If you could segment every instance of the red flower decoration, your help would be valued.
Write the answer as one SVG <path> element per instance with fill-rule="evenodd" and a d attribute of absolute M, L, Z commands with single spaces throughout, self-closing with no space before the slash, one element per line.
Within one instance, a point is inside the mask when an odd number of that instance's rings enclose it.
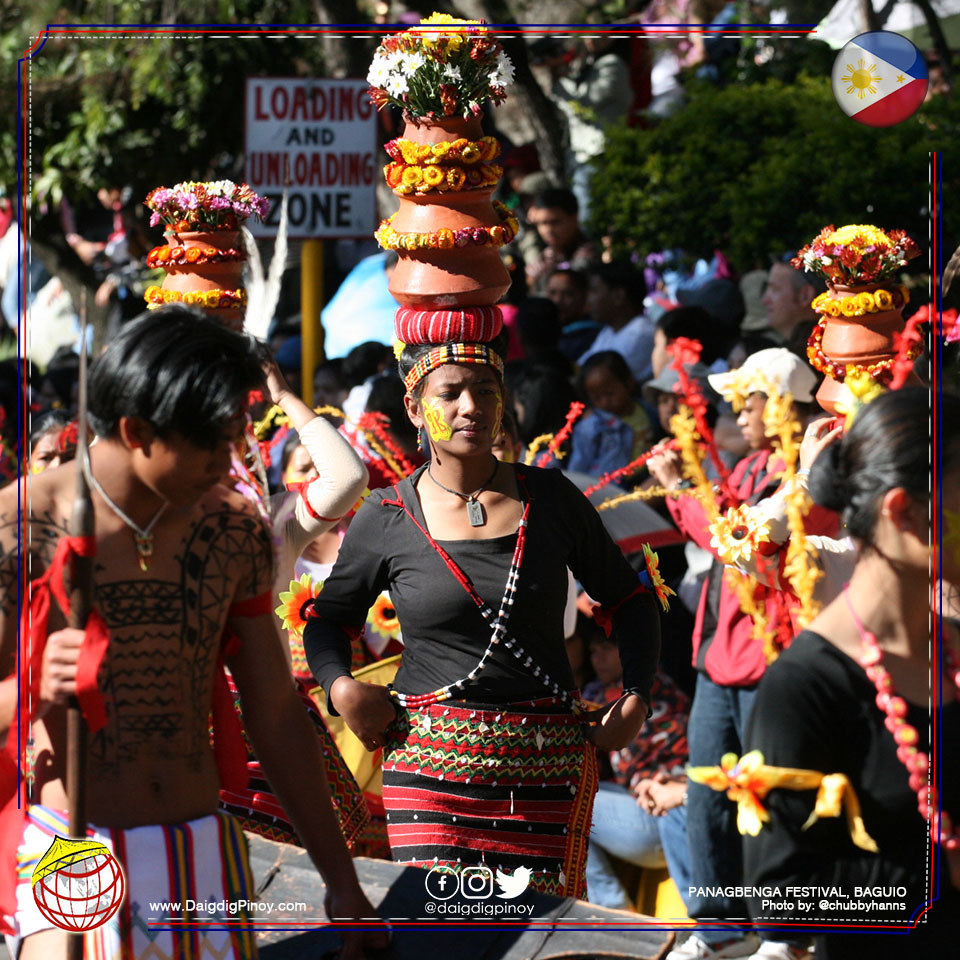
<path fill-rule="evenodd" d="M 667 351 L 673 355 L 671 366 L 679 371 L 683 364 L 691 364 L 699 362 L 702 351 L 702 344 L 697 340 L 681 336 L 671 340 L 667 347 Z"/>

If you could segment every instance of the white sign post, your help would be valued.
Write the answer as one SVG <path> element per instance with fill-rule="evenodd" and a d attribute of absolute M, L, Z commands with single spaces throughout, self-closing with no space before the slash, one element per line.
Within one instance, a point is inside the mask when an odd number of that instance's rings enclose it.
<path fill-rule="evenodd" d="M 304 238 L 370 237 L 375 228 L 375 179 L 380 173 L 377 158 L 377 113 L 367 95 L 368 84 L 361 80 L 247 77 L 246 81 L 245 112 L 246 180 L 255 191 L 271 200 L 271 211 L 266 224 L 248 223 L 253 234 L 262 237 L 275 236 L 283 187 L 289 184 L 289 237 Z"/>

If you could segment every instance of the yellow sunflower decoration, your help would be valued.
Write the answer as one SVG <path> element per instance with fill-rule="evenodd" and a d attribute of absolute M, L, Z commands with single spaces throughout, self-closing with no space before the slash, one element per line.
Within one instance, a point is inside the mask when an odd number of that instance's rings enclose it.
<path fill-rule="evenodd" d="M 304 608 L 308 601 L 315 599 L 322 590 L 323 582 L 313 583 L 312 576 L 308 573 L 303 573 L 299 579 L 290 581 L 289 590 L 278 594 L 281 604 L 275 610 L 276 615 L 281 619 L 283 629 L 302 637 L 305 624 Z"/>
<path fill-rule="evenodd" d="M 648 544 L 644 543 L 642 549 L 647 572 L 653 589 L 659 601 L 664 612 L 670 611 L 668 597 L 677 595 L 666 583 L 659 571 L 659 559 L 657 553 L 652 550 Z"/>
<path fill-rule="evenodd" d="M 388 592 L 384 591 L 377 598 L 369 612 L 367 620 L 368 625 L 374 633 L 387 640 L 400 638 L 400 624 L 395 609 Z"/>
<path fill-rule="evenodd" d="M 726 515 L 718 515 L 709 526 L 709 530 L 712 535 L 710 545 L 723 563 L 734 564 L 741 560 L 748 561 L 759 548 L 760 543 L 770 541 L 769 524 L 759 520 L 745 504 L 727 509 Z"/>

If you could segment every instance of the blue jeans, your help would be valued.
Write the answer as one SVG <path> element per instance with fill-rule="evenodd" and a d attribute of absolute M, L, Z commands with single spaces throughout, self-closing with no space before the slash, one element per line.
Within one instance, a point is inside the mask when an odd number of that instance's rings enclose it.
<path fill-rule="evenodd" d="M 685 808 L 676 807 L 662 817 L 655 817 L 638 807 L 632 792 L 615 783 L 605 781 L 600 783 L 594 806 L 586 871 L 588 901 L 601 906 L 618 909 L 630 909 L 632 905 L 609 859 L 609 855 L 644 868 L 660 869 L 667 865 L 682 896 L 689 885 L 689 868 L 685 836 Z M 679 856 L 666 855 L 665 833 L 675 839 L 671 846 L 673 851 L 684 850 Z M 682 844 L 676 842 L 675 836 L 683 837 Z"/>
<path fill-rule="evenodd" d="M 691 870 L 691 884 L 696 887 L 721 887 L 743 885 L 743 875 L 741 838 L 736 825 L 736 806 L 725 794 L 692 782 L 688 785 L 687 832 Z M 756 687 L 719 686 L 703 673 L 699 673 L 687 729 L 691 766 L 717 766 L 724 753 L 742 754 L 743 733 L 755 697 Z M 742 919 L 749 924 L 747 904 L 741 900 L 724 897 L 692 897 L 688 908 L 690 916 L 700 921 Z M 738 935 L 737 928 L 726 926 L 711 930 L 698 925 L 697 936 L 706 943 L 717 943 Z"/>

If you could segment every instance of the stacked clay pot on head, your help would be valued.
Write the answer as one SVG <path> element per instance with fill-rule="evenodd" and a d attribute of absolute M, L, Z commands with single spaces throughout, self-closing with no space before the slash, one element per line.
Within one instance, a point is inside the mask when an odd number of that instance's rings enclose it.
<path fill-rule="evenodd" d="M 818 404 L 829 413 L 836 413 L 836 402 L 845 398 L 843 383 L 849 365 L 860 368 L 875 378 L 882 375 L 891 365 L 897 353 L 894 336 L 904 331 L 903 307 L 907 301 L 906 290 L 890 281 L 848 286 L 828 283 L 828 292 L 814 300 L 814 308 L 820 315 L 819 325 L 814 330 L 808 346 L 808 355 L 812 364 L 826 375 L 816 397 Z M 921 383 L 912 373 L 908 383 Z M 860 294 L 870 294 L 865 299 Z"/>
<path fill-rule="evenodd" d="M 246 257 L 238 230 L 221 230 L 201 232 L 177 232 L 169 228 L 164 234 L 168 244 L 152 249 L 146 258 L 149 267 L 162 267 L 166 274 L 162 286 L 149 288 L 144 296 L 149 306 L 158 306 L 164 303 L 180 301 L 203 309 L 208 315 L 239 332 L 243 326 L 246 293 L 242 286 L 242 276 Z"/>
<path fill-rule="evenodd" d="M 479 239 L 462 246 L 398 248 L 399 261 L 391 276 L 389 290 L 401 305 L 423 311 L 492 306 L 499 301 L 510 286 L 509 274 L 500 257 L 497 244 L 489 241 L 489 229 L 501 225 L 505 217 L 494 207 L 491 197 L 502 169 L 496 165 L 445 159 L 433 165 L 448 172 L 452 167 L 458 180 L 460 168 L 466 176 L 471 168 L 484 170 L 483 186 L 471 187 L 467 181 L 462 189 L 393 190 L 400 199 L 400 208 L 389 224 L 398 235 L 443 233 L 444 238 L 468 230 Z M 407 117 L 402 139 L 421 145 L 467 141 L 474 144 L 480 142 L 483 135 L 479 118 L 454 117 L 431 120 Z"/>

